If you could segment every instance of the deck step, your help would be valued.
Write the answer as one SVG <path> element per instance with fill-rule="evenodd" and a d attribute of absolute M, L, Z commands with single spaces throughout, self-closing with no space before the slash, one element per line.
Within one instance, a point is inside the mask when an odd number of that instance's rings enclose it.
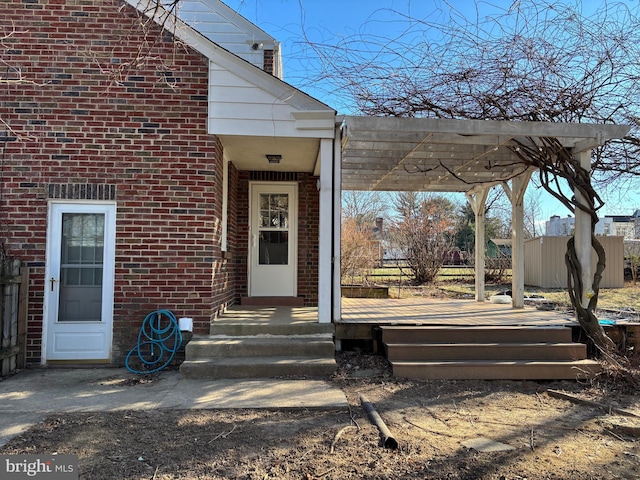
<path fill-rule="evenodd" d="M 581 360 L 587 357 L 586 345 L 578 343 L 458 343 L 454 344 L 436 343 L 429 344 L 419 343 L 404 343 L 402 344 L 385 344 L 388 358 L 395 362 L 409 360 L 529 360 L 533 359 L 548 360 Z"/>
<path fill-rule="evenodd" d="M 529 327 L 507 326 L 464 327 L 421 326 L 382 326 L 382 340 L 395 376 L 417 379 L 472 379 L 555 380 L 564 379 L 573 380 L 591 377 L 600 371 L 600 364 L 587 358 L 586 344 L 571 342 L 572 329 L 563 327 Z"/>
<path fill-rule="evenodd" d="M 199 379 L 228 378 L 265 378 L 292 377 L 319 378 L 329 375 L 335 371 L 336 367 L 335 359 L 326 357 L 317 358 L 307 357 L 247 357 L 213 358 L 207 357 L 191 358 L 182 363 L 180 370 L 181 374 L 188 378 Z"/>
<path fill-rule="evenodd" d="M 532 327 L 510 326 L 484 326 L 480 327 L 474 326 L 449 327 L 437 326 L 381 326 L 383 343 L 401 343 L 408 339 L 412 342 L 421 343 L 453 343 L 512 342 L 572 342 L 572 329 L 565 327 Z"/>
<path fill-rule="evenodd" d="M 534 361 L 457 361 L 425 362 L 393 362 L 393 372 L 395 376 L 413 379 L 444 379 L 469 380 L 473 379 L 488 380 L 559 380 L 571 379 L 576 380 L 590 378 L 602 370 L 600 364 L 591 360 L 578 360 L 576 361 L 556 361 L 552 362 Z"/>

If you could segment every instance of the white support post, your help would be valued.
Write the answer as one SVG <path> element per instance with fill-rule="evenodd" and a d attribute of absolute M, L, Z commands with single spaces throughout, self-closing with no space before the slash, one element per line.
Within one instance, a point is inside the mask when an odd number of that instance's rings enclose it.
<path fill-rule="evenodd" d="M 332 318 L 332 265 L 333 243 L 332 227 L 333 217 L 333 139 L 321 139 L 319 156 L 320 160 L 319 197 L 320 217 L 319 222 L 320 226 L 319 237 L 319 265 L 318 288 L 318 323 L 331 323 Z"/>
<path fill-rule="evenodd" d="M 333 166 L 333 203 L 332 207 L 333 223 L 333 256 L 332 260 L 333 268 L 333 294 L 332 317 L 334 321 L 341 319 L 341 212 L 341 204 L 342 200 L 341 193 L 341 166 L 342 162 L 341 151 L 341 130 L 340 125 L 337 125 L 335 131 Z"/>
<path fill-rule="evenodd" d="M 513 178 L 511 188 L 504 184 L 503 187 L 512 205 L 512 308 L 524 308 L 524 205 L 523 207 L 525 193 L 532 174 L 532 171 L 526 171 L 523 175 Z"/>
<path fill-rule="evenodd" d="M 575 231 L 574 235 L 576 252 L 577 258 L 582 268 L 582 280 L 584 287 L 581 303 L 585 308 L 588 306 L 588 299 L 586 295 L 587 291 L 591 288 L 593 280 L 592 267 L 592 240 L 591 236 L 592 228 L 592 217 L 587 213 L 577 208 L 575 210 Z M 581 167 L 590 171 L 591 167 L 591 150 L 587 150 L 577 154 Z M 576 202 L 584 202 L 584 198 L 577 189 L 573 192 L 576 198 Z"/>
<path fill-rule="evenodd" d="M 486 200 L 490 187 L 485 187 L 480 190 L 466 193 L 467 198 L 474 212 L 475 216 L 475 297 L 477 302 L 484 302 L 485 298 L 485 244 L 484 240 L 485 234 L 485 206 Z"/>

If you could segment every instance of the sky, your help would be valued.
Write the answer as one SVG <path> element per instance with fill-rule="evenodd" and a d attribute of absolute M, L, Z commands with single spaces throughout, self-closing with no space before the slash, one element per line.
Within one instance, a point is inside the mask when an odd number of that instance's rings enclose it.
<path fill-rule="evenodd" d="M 481 11 L 476 11 L 476 3 L 472 0 L 222 0 L 228 5 L 281 43 L 284 72 L 284 80 L 337 110 L 339 114 L 358 113 L 349 110 L 340 97 L 334 94 L 332 85 L 324 84 L 321 80 L 311 82 L 309 72 L 317 72 L 317 56 L 310 44 L 335 43 L 340 40 L 362 33 L 383 38 L 392 38 L 406 28 L 406 23 L 398 21 L 402 15 L 415 18 L 445 18 L 450 12 L 451 6 L 464 15 L 474 19 L 478 12 L 481 17 L 489 13 L 506 10 L 517 4 L 518 0 L 502 0 L 478 1 Z M 640 206 L 640 185 L 633 186 L 618 184 L 600 192 L 606 204 L 600 215 L 629 215 Z M 569 210 L 545 192 L 530 186 L 526 195 L 539 198 L 540 208 L 540 221 L 548 220 L 552 215 L 568 216 Z M 585 14 L 603 4 L 608 0 L 582 0 L 581 5 Z M 626 4 L 632 7 L 640 5 L 640 0 L 625 0 Z M 576 5 L 576 0 L 557 0 L 562 3 Z"/>

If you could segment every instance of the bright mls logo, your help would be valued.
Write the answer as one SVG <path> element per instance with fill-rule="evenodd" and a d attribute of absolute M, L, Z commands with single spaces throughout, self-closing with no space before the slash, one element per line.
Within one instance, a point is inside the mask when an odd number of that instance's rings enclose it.
<path fill-rule="evenodd" d="M 0 478 L 3 480 L 44 479 L 53 480 L 78 480 L 78 457 L 74 455 L 0 455 Z"/>

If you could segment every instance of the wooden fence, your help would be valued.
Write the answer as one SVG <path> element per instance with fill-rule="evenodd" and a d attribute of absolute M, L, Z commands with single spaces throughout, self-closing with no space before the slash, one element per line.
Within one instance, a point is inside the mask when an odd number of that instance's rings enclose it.
<path fill-rule="evenodd" d="M 3 257 L 0 262 L 0 376 L 5 376 L 19 369 L 26 368 L 26 335 L 27 313 L 28 269 L 25 267 L 21 268 L 20 260 Z"/>

